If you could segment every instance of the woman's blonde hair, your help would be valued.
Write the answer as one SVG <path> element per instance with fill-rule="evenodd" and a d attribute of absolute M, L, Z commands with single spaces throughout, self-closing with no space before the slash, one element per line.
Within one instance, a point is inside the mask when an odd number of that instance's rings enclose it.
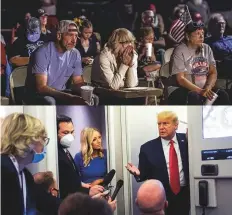
<path fill-rule="evenodd" d="M 160 119 L 170 119 L 174 124 L 178 124 L 179 123 L 178 118 L 178 116 L 176 115 L 177 114 L 171 111 L 163 111 L 159 113 L 158 113 L 157 117 L 158 121 Z"/>
<path fill-rule="evenodd" d="M 107 43 L 107 47 L 114 51 L 121 42 L 121 44 L 126 43 L 132 43 L 133 47 L 134 46 L 135 38 L 133 34 L 128 30 L 124 28 L 120 28 L 115 30 L 114 30 Z"/>
<path fill-rule="evenodd" d="M 23 157 L 27 157 L 26 156 L 29 151 L 29 146 L 32 142 L 33 141 L 37 141 L 41 140 L 41 137 L 47 136 L 47 134 L 44 126 L 40 120 L 29 115 L 21 113 L 14 113 L 9 115 L 5 118 L 1 124 L 1 154 L 11 154 L 15 156 Z"/>
<path fill-rule="evenodd" d="M 84 165 L 85 166 L 87 166 L 92 158 L 93 160 L 92 153 L 93 155 L 93 150 L 92 143 L 94 138 L 93 135 L 96 130 L 99 134 L 101 134 L 99 130 L 95 128 L 86 127 L 88 128 L 84 128 L 81 132 L 81 152 L 83 157 Z M 101 149 L 98 152 L 98 156 L 102 158 L 103 157 L 104 157 L 102 146 L 101 145 Z"/>

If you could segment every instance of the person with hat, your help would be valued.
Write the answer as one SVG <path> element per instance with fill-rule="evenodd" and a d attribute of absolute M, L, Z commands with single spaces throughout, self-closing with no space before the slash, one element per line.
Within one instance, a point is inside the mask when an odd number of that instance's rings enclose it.
<path fill-rule="evenodd" d="M 81 57 L 79 51 L 75 48 L 79 31 L 76 23 L 70 20 L 62 20 L 59 24 L 56 41 L 47 43 L 41 47 L 32 55 L 29 63 L 27 76 L 25 86 L 25 102 L 29 104 L 45 104 L 49 105 L 64 104 L 73 104 L 86 105 L 85 101 L 80 97 L 76 95 L 71 94 L 73 91 L 67 89 L 66 85 L 69 80 L 71 80 L 73 84 L 73 90 L 78 90 L 81 85 L 83 85 L 82 72 Z"/>
<path fill-rule="evenodd" d="M 40 46 L 43 45 L 46 40 L 42 34 L 41 35 L 41 31 L 40 22 L 38 18 L 33 17 L 28 20 L 28 21 L 26 29 L 23 36 L 16 39 L 10 48 L 8 55 L 9 57 L 10 63 L 13 63 L 13 67 L 17 67 L 27 65 L 29 62 L 29 58 L 34 51 Z"/>
<path fill-rule="evenodd" d="M 224 90 L 216 88 L 215 86 L 217 78 L 217 74 L 216 63 L 211 48 L 207 44 L 203 43 L 204 39 L 204 24 L 201 22 L 191 22 L 186 26 L 185 33 L 185 41 L 175 48 L 170 61 L 171 77 L 172 85 L 179 87 L 171 93 L 168 100 L 169 104 L 181 105 L 185 105 L 186 103 L 190 105 L 203 105 L 207 99 L 212 100 L 216 93 L 218 96 L 214 103 L 214 104 L 219 105 L 229 105 L 230 103 L 228 94 Z"/>
<path fill-rule="evenodd" d="M 157 14 L 156 13 L 156 9 L 154 5 L 150 5 L 150 9 L 143 12 L 141 16 L 141 20 L 142 20 L 141 24 L 141 28 L 148 27 L 152 27 L 152 28 L 154 32 L 155 39 L 153 43 L 155 51 L 155 54 L 157 58 L 157 60 L 163 63 L 164 59 L 163 58 L 165 50 L 164 51 L 165 45 L 165 41 L 163 37 L 164 29 L 164 25 L 163 20 L 161 15 Z M 136 34 L 139 35 L 139 33 Z"/>
<path fill-rule="evenodd" d="M 40 21 L 41 30 L 41 34 L 46 38 L 47 42 L 52 40 L 52 34 L 50 30 L 48 28 L 47 30 L 48 14 L 42 9 L 38 9 L 37 13 L 37 17 Z"/>

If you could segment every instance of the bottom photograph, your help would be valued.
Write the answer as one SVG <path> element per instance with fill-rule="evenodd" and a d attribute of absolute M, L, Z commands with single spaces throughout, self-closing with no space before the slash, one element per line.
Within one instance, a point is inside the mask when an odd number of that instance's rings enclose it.
<path fill-rule="evenodd" d="M 95 107 L 83 106 L 0 106 L 1 142 L 1 215 L 134 215 L 231 215 L 232 207 L 231 201 L 232 195 L 232 106 L 99 106 Z"/>

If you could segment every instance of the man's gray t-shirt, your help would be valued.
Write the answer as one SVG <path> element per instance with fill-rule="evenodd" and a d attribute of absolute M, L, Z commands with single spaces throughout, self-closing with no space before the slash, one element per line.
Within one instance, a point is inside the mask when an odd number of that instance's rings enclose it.
<path fill-rule="evenodd" d="M 35 84 L 35 74 L 43 74 L 47 75 L 47 86 L 48 86 L 57 90 L 63 90 L 66 88 L 66 84 L 68 80 L 71 76 L 81 76 L 82 72 L 82 68 L 81 57 L 79 51 L 75 48 L 71 50 L 67 51 L 63 53 L 59 53 L 56 48 L 54 42 L 50 42 L 40 47 L 32 54 L 28 67 L 26 83 L 26 87 L 27 91 L 34 92 L 36 91 Z"/>
<path fill-rule="evenodd" d="M 190 81 L 199 87 L 202 88 L 204 87 L 207 80 L 207 78 L 209 71 L 209 65 L 214 65 L 216 68 L 216 65 L 212 50 L 211 49 L 208 45 L 203 43 L 203 47 L 199 53 L 196 53 L 196 49 L 190 48 L 184 43 L 182 43 L 177 47 L 176 47 L 172 55 L 170 63 L 171 75 L 175 75 L 181 72 L 185 72 L 185 77 Z"/>

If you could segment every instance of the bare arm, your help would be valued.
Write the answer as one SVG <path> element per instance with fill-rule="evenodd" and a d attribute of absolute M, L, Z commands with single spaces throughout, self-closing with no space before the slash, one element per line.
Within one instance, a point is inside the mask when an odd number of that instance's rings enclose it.
<path fill-rule="evenodd" d="M 215 66 L 211 64 L 209 67 L 209 73 L 206 84 L 205 86 L 211 89 L 214 87 L 217 79 L 217 71 Z"/>
<path fill-rule="evenodd" d="M 25 57 L 15 56 L 11 58 L 10 57 L 10 61 L 13 65 L 20 66 L 28 65 L 29 63 L 29 57 Z"/>
<path fill-rule="evenodd" d="M 181 73 L 176 74 L 176 79 L 179 85 L 191 91 L 194 91 L 200 94 L 201 94 L 202 90 L 202 89 L 191 82 L 187 79 L 186 79 L 184 74 L 186 73 L 184 72 L 179 72 Z"/>
<path fill-rule="evenodd" d="M 81 86 L 84 86 L 85 84 L 82 76 L 73 76 L 72 79 L 72 84 L 71 88 L 74 93 L 78 95 L 82 94 L 81 93 L 81 89 L 80 91 Z"/>
<path fill-rule="evenodd" d="M 41 74 L 37 74 L 35 75 L 36 81 L 36 88 L 37 92 L 41 94 L 42 95 L 46 95 L 51 96 L 55 98 L 71 104 L 79 104 L 81 105 L 86 104 L 83 99 L 73 95 L 59 91 L 48 86 L 47 85 L 47 75 Z"/>

